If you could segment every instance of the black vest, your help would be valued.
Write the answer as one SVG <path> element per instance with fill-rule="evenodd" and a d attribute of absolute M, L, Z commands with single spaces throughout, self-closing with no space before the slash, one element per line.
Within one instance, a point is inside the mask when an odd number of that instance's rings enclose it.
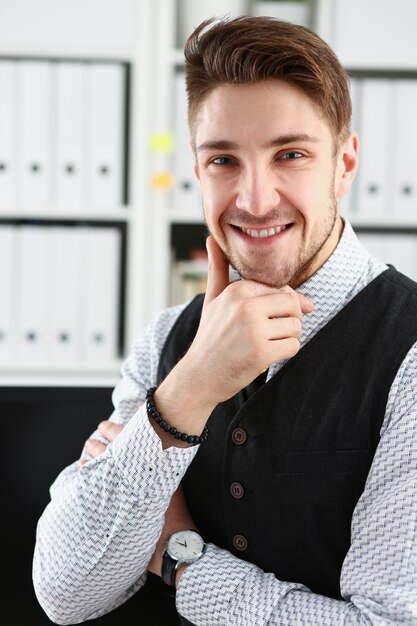
<path fill-rule="evenodd" d="M 316 593 L 340 599 L 340 576 L 342 564 L 350 545 L 350 533 L 352 514 L 364 487 L 379 439 L 389 391 L 404 357 L 417 338 L 417 284 L 394 269 L 389 267 L 357 295 L 266 383 L 261 377 L 230 400 L 218 406 L 208 420 L 209 440 L 200 447 L 182 482 L 191 514 L 206 539 L 286 581 L 302 583 Z M 186 351 L 194 338 L 199 323 L 203 299 L 202 295 L 194 299 L 176 321 L 164 345 L 158 372 L 158 383 L 165 377 Z M 136 594 L 135 604 L 140 615 L 149 610 L 154 622 L 172 626 L 191 623 L 177 615 L 172 597 L 164 596 L 160 579 L 149 574 L 147 585 Z"/>
<path fill-rule="evenodd" d="M 302 583 L 316 593 L 340 599 L 340 576 L 342 564 L 350 545 L 350 533 L 352 514 L 364 487 L 377 445 L 390 387 L 406 354 L 417 338 L 417 284 L 390 267 L 376 278 L 353 299 L 265 384 L 261 384 L 253 393 L 248 388 L 217 407 L 209 418 L 209 440 L 201 446 L 182 482 L 192 517 L 207 540 L 258 566 L 281 580 Z M 161 356 L 158 378 L 159 383 L 187 350 L 195 335 L 200 319 L 203 296 L 197 296 L 179 317 L 167 339 Z"/>

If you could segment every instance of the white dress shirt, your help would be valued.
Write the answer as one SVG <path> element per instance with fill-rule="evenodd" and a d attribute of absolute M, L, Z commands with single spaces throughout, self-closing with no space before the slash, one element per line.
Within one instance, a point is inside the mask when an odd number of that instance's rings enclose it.
<path fill-rule="evenodd" d="M 49 617 L 58 623 L 69 624 L 97 617 L 119 606 L 145 583 L 147 568 L 163 526 L 164 514 L 171 497 L 197 452 L 197 447 L 163 449 L 142 405 L 148 388 L 155 385 L 160 353 L 170 330 L 185 304 L 165 310 L 140 334 L 122 368 L 122 376 L 113 393 L 114 411 L 110 419 L 126 427 L 102 455 L 89 461 L 78 471 L 75 463 L 63 470 L 51 488 L 51 500 L 39 521 L 33 566 L 33 580 L 38 599 Z M 343 600 L 336 600 L 313 593 L 297 581 L 282 581 L 211 543 L 202 559 L 187 568 L 180 581 L 176 600 L 178 612 L 197 626 L 340 626 L 344 625 L 417 626 L 417 347 L 416 343 L 408 353 L 397 373 L 389 394 L 380 439 L 364 490 L 355 508 L 352 520 L 351 545 L 343 564 L 340 583 Z M 327 262 L 298 289 L 315 303 L 314 311 L 303 318 L 302 346 L 345 306 L 353 297 L 386 268 L 385 264 L 369 255 L 346 220 L 344 231 L 337 248 Z M 272 376 L 284 363 L 279 362 L 270 367 L 268 377 Z"/>

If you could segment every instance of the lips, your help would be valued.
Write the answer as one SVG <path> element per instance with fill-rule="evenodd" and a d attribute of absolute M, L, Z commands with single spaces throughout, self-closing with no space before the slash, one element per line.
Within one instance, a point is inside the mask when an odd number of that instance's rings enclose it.
<path fill-rule="evenodd" d="M 265 238 L 273 236 L 278 234 L 290 225 L 282 225 L 279 226 L 261 229 L 255 229 L 239 227 L 239 230 L 250 237 L 255 238 Z"/>

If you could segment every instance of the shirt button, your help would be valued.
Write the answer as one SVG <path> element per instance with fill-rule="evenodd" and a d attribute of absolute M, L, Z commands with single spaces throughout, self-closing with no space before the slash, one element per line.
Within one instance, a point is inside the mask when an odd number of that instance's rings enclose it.
<path fill-rule="evenodd" d="M 238 534 L 233 537 L 233 545 L 237 550 L 242 551 L 246 550 L 248 546 L 248 542 L 246 538 L 242 535 Z"/>
<path fill-rule="evenodd" d="M 237 428 L 232 431 L 232 435 L 231 435 L 233 443 L 237 445 L 241 445 L 245 443 L 247 439 L 247 435 L 246 431 L 242 428 Z"/>
<path fill-rule="evenodd" d="M 230 490 L 231 494 L 234 498 L 239 499 L 243 497 L 244 493 L 244 488 L 242 484 L 238 482 L 232 482 L 230 486 Z"/>

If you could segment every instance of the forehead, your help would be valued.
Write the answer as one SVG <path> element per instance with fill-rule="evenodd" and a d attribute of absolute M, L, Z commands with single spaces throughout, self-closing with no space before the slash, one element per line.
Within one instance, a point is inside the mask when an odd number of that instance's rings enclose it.
<path fill-rule="evenodd" d="M 310 134 L 331 140 L 332 136 L 329 125 L 316 105 L 302 90 L 282 80 L 274 79 L 253 84 L 235 85 L 221 85 L 213 89 L 201 105 L 196 122 L 196 144 L 211 139 L 228 137 L 232 141 L 257 138 L 266 140 L 277 133 L 291 135 Z"/>

